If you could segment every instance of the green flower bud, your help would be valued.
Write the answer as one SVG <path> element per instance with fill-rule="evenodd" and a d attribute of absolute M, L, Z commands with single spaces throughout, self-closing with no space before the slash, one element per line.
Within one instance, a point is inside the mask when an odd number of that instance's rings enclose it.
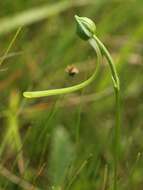
<path fill-rule="evenodd" d="M 96 26 L 94 22 L 90 19 L 86 17 L 80 17 L 76 15 L 75 16 L 75 17 L 77 25 L 77 33 L 81 39 L 82 38 L 83 40 L 87 40 L 89 39 L 94 35 L 96 30 Z"/>

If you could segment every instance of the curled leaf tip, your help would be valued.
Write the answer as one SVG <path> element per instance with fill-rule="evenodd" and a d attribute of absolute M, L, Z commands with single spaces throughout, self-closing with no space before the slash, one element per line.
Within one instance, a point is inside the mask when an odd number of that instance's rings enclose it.
<path fill-rule="evenodd" d="M 23 95 L 25 98 L 32 98 L 31 93 L 27 92 L 24 92 Z"/>
<path fill-rule="evenodd" d="M 75 18 L 77 25 L 77 33 L 81 39 L 82 38 L 84 40 L 88 40 L 95 34 L 96 30 L 96 26 L 94 22 L 90 19 L 86 17 L 80 17 L 76 15 L 75 14 Z"/>

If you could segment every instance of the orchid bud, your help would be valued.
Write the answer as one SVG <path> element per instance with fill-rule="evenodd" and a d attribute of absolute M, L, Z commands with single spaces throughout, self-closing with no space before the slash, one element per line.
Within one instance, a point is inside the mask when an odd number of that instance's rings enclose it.
<path fill-rule="evenodd" d="M 88 40 L 95 34 L 96 30 L 96 26 L 94 22 L 90 19 L 86 17 L 80 17 L 76 15 L 75 16 L 75 17 L 77 25 L 77 33 L 81 39 L 82 38 L 84 40 Z"/>

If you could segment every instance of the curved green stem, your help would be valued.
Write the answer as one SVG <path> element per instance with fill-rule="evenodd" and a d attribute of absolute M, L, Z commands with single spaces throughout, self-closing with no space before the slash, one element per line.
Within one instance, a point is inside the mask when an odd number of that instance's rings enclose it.
<path fill-rule="evenodd" d="M 119 80 L 115 65 L 111 56 L 109 52 L 102 42 L 100 41 L 96 35 L 93 35 L 93 37 L 99 46 L 103 54 L 106 58 L 109 64 L 112 76 L 113 84 L 114 84 L 114 88 L 117 88 L 119 92 L 120 88 Z"/>
<path fill-rule="evenodd" d="M 95 70 L 91 77 L 85 81 L 79 84 L 69 87 L 57 89 L 48 90 L 40 91 L 25 92 L 23 93 L 24 97 L 29 98 L 36 98 L 48 96 L 59 95 L 70 93 L 74 92 L 83 88 L 87 86 L 95 79 L 96 75 L 99 65 L 102 60 L 102 56 L 99 48 L 95 40 L 91 38 L 91 39 L 88 40 L 90 44 L 96 52 L 97 56 L 97 65 Z"/>
<path fill-rule="evenodd" d="M 101 48 L 102 53 L 106 58 L 109 64 L 109 65 L 111 72 L 114 88 L 115 95 L 116 109 L 116 125 L 114 129 L 114 188 L 112 189 L 117 190 L 117 171 L 119 159 L 120 145 L 120 84 L 118 76 L 115 65 L 111 56 L 107 49 L 101 41 L 94 35 L 93 37 L 99 46 L 100 50 Z"/>
<path fill-rule="evenodd" d="M 110 54 L 107 49 L 104 45 L 97 37 L 95 34 L 96 30 L 96 27 L 93 21 L 85 17 L 80 17 L 76 15 L 75 17 L 77 24 L 77 32 L 80 37 L 84 40 L 88 40 L 90 44 L 94 49 L 96 51 L 97 57 L 97 66 L 94 72 L 90 78 L 80 84 L 65 88 L 50 90 L 41 91 L 29 92 L 24 92 L 23 95 L 27 98 L 36 98 L 55 95 L 60 95 L 70 93 L 81 89 L 87 86 L 92 82 L 94 81 L 97 71 L 99 64 L 102 60 L 102 56 L 103 54 L 105 56 L 109 64 L 110 69 L 111 71 L 111 75 L 113 82 L 115 95 L 116 107 L 116 125 L 114 129 L 114 186 L 113 190 L 117 190 L 117 171 L 119 159 L 120 145 L 120 84 L 117 72 L 114 63 Z M 102 51 L 102 55 L 101 54 Z"/>

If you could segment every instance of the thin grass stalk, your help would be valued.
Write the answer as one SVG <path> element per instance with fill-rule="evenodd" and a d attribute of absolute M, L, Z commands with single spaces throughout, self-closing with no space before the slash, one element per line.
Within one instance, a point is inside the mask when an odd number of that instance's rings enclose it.
<path fill-rule="evenodd" d="M 99 46 L 103 54 L 106 58 L 109 64 L 109 65 L 111 72 L 114 87 L 115 99 L 115 119 L 114 136 L 114 141 L 113 139 L 114 147 L 114 185 L 113 189 L 116 190 L 117 190 L 117 174 L 119 158 L 120 146 L 120 113 L 120 84 L 119 79 L 114 62 L 110 54 L 107 49 L 101 41 L 94 35 L 93 38 L 95 39 Z"/>

